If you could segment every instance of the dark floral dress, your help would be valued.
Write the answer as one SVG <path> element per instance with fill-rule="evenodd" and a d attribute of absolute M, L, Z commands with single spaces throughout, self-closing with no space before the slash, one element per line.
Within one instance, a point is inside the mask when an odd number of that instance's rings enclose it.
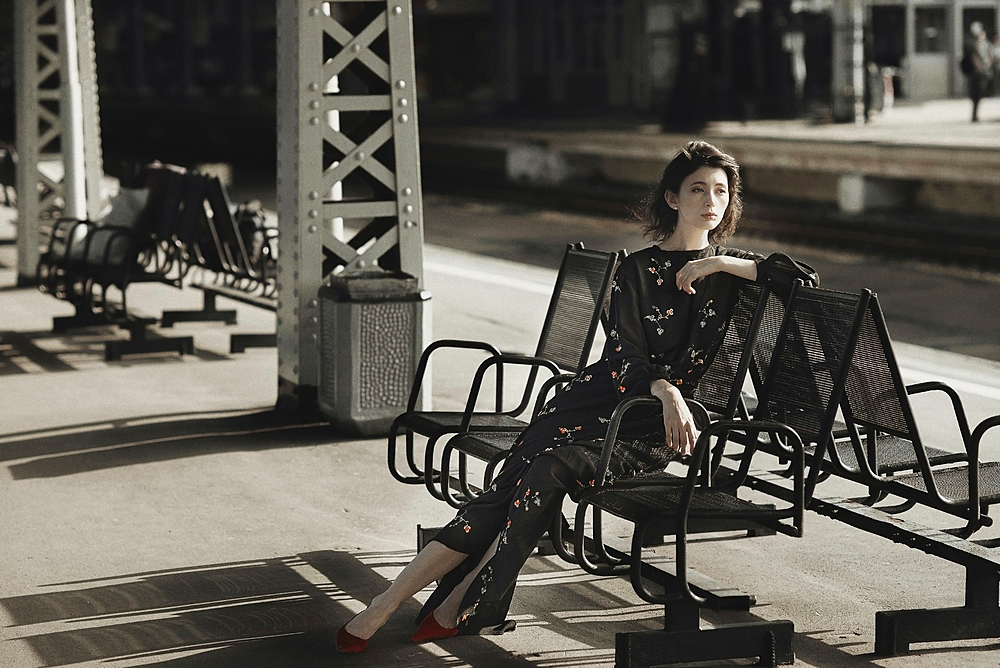
<path fill-rule="evenodd" d="M 480 561 L 499 534 L 498 549 L 473 582 L 462 603 L 461 631 L 472 634 L 490 626 L 502 630 L 518 573 L 534 547 L 560 511 L 564 493 L 576 498 L 581 490 L 594 485 L 601 444 L 614 409 L 625 398 L 649 394 L 650 381 L 661 378 L 677 385 L 686 397 L 695 389 L 725 331 L 734 281 L 731 275 L 719 272 L 695 282 L 695 296 L 676 289 L 676 272 L 689 261 L 715 255 L 728 255 L 760 261 L 763 257 L 736 249 L 710 247 L 697 251 L 666 251 L 654 246 L 628 256 L 621 264 L 612 285 L 609 331 L 602 358 L 584 369 L 542 408 L 518 439 L 509 457 L 490 487 L 459 510 L 455 518 L 438 533 L 435 539 L 452 549 L 470 555 L 463 564 L 444 577 L 418 617 L 418 622 L 438 605 Z M 654 410 L 630 422 L 623 436 L 659 442 L 664 440 L 661 411 Z M 609 475 L 630 476 L 650 468 L 663 467 L 663 458 L 644 458 L 641 453 L 625 454 L 612 459 Z"/>

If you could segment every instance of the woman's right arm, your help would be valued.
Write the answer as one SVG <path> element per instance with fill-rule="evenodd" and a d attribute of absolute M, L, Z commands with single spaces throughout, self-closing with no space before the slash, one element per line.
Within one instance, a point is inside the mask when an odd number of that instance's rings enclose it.
<path fill-rule="evenodd" d="M 621 400 L 632 396 L 653 395 L 662 402 L 667 445 L 683 454 L 690 454 L 697 436 L 693 418 L 678 388 L 669 381 L 669 370 L 651 360 L 643 323 L 641 304 L 641 268 L 633 261 L 625 261 L 619 270 L 612 288 L 608 358 L 612 375 Z M 677 286 L 665 283 L 652 289 L 677 290 Z"/>

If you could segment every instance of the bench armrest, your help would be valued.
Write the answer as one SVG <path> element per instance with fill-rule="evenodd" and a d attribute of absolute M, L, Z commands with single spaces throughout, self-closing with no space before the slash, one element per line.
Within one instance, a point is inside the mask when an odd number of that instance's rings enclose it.
<path fill-rule="evenodd" d="M 958 393 L 948 385 L 940 381 L 927 381 L 906 386 L 907 395 L 914 395 L 932 391 L 939 391 L 943 392 L 950 398 L 958 425 L 967 451 L 969 450 L 971 443 L 971 434 L 969 424 L 962 401 Z"/>
<path fill-rule="evenodd" d="M 543 368 L 548 369 L 555 376 L 560 374 L 559 368 L 549 360 L 537 357 L 501 353 L 490 357 L 481 363 L 475 374 L 466 405 L 461 425 L 460 432 L 468 431 L 485 375 L 491 367 L 497 366 L 497 407 L 498 413 L 502 408 L 501 404 L 502 394 L 502 368 L 507 365 L 528 366 L 531 370 L 525 393 L 525 397 L 530 397 L 530 392 L 538 369 Z M 525 405 L 527 401 L 522 401 L 519 409 Z"/>
<path fill-rule="evenodd" d="M 438 350 L 447 348 L 454 349 L 462 349 L 481 350 L 492 356 L 498 356 L 502 353 L 494 346 L 486 342 L 469 340 L 449 339 L 442 339 L 433 342 L 425 347 L 418 362 L 407 406 L 407 411 L 414 411 L 421 389 L 426 369 L 432 354 Z"/>

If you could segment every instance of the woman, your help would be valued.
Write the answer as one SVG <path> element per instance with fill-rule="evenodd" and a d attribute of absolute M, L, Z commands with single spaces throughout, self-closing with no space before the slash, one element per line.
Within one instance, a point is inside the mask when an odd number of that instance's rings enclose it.
<path fill-rule="evenodd" d="M 420 625 L 412 641 L 423 642 L 490 629 L 499 634 L 514 627 L 505 620 L 518 572 L 544 532 L 558 516 L 566 492 L 572 496 L 594 483 L 602 439 L 610 416 L 621 399 L 643 394 L 658 397 L 663 409 L 631 424 L 632 436 L 656 437 L 677 454 L 691 454 L 698 432 L 684 398 L 695 387 L 725 329 L 729 274 L 755 281 L 761 256 L 717 246 L 735 231 L 742 209 L 739 167 L 733 158 L 706 142 L 691 142 L 669 163 L 645 210 L 645 230 L 658 244 L 625 258 L 612 285 L 611 326 L 602 359 L 579 373 L 564 390 L 549 401 L 519 438 L 494 484 L 460 510 L 455 518 L 419 553 L 386 591 L 337 632 L 336 643 L 341 652 L 360 652 L 400 604 L 432 582 L 441 581 L 417 618 Z M 663 457 L 644 457 L 638 452 L 615 457 L 610 468 L 613 475 L 624 476 L 663 466 Z"/>

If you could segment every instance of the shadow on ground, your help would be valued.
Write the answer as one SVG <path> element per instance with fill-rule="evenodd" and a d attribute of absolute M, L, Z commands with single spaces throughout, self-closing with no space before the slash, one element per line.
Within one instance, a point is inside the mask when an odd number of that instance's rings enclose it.
<path fill-rule="evenodd" d="M 325 419 L 304 422 L 277 410 L 258 410 L 253 412 L 241 411 L 229 414 L 214 412 L 203 414 L 153 415 L 125 420 L 108 420 L 44 430 L 30 431 L 9 434 L 0 439 L 0 462 L 16 462 L 8 465 L 11 477 L 15 480 L 64 476 L 84 472 L 226 452 L 263 450 L 335 443 L 339 438 Z"/>
<path fill-rule="evenodd" d="M 334 631 L 351 616 L 350 609 L 340 602 L 349 599 L 368 601 L 388 583 L 364 561 L 375 558 L 380 565 L 409 558 L 403 554 L 353 554 L 329 551 L 254 562 L 219 564 L 90 581 L 52 584 L 45 587 L 55 591 L 1 600 L 22 640 L 29 644 L 44 666 L 60 666 L 89 661 L 141 658 L 144 663 L 195 668 L 240 667 L 359 665 L 421 665 L 440 662 L 426 648 L 403 641 L 410 633 L 419 604 L 411 600 L 378 637 L 366 654 L 359 656 L 339 655 L 334 645 Z M 449 648 L 459 660 L 494 656 L 505 665 L 519 665 L 518 661 L 484 638 L 463 638 Z M 308 577 L 317 572 L 325 577 Z"/>

